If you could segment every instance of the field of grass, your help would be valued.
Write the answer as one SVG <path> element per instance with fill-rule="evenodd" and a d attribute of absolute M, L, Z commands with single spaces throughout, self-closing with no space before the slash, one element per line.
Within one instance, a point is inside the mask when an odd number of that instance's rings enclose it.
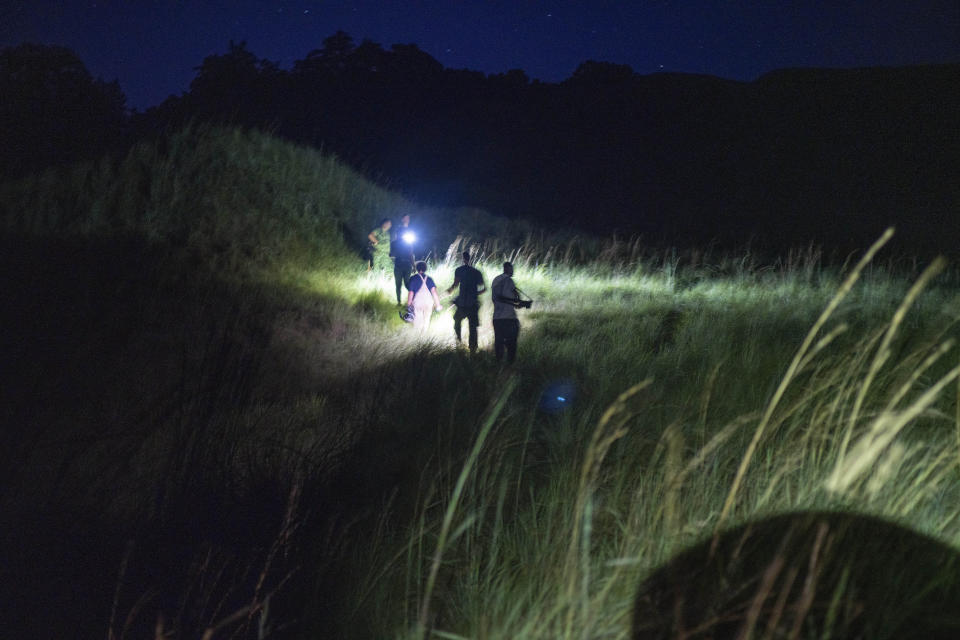
<path fill-rule="evenodd" d="M 0 499 L 7 569 L 0 588 L 8 628 L 35 637 L 627 638 L 640 581 L 684 549 L 746 522 L 798 509 L 870 514 L 960 549 L 960 413 L 955 324 L 960 312 L 957 272 L 937 261 L 894 262 L 879 245 L 835 264 L 811 248 L 771 261 L 750 255 L 655 251 L 638 242 L 538 236 L 526 227 L 478 212 L 429 210 L 369 183 L 331 158 L 256 133 L 204 128 L 182 131 L 113 159 L 0 186 L 1 260 L 12 302 L 4 307 Z M 536 301 L 522 321 L 518 361 L 504 368 L 492 358 L 489 298 L 481 310 L 481 353 L 474 357 L 453 343 L 451 312 L 439 313 L 421 339 L 397 318 L 389 279 L 368 273 L 359 255 L 361 240 L 380 218 L 404 212 L 433 234 L 430 272 L 442 288 L 450 285 L 460 248 L 474 249 L 488 284 L 505 258 L 515 261 L 517 284 Z M 799 637 L 826 636 L 812 615 Z M 905 607 L 892 590 L 890 607 Z"/>

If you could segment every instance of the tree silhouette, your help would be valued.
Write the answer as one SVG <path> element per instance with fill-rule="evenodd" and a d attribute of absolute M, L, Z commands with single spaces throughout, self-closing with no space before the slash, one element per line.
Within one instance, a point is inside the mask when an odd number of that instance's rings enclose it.
<path fill-rule="evenodd" d="M 197 69 L 197 74 L 190 86 L 190 96 L 193 102 L 191 115 L 249 125 L 265 124 L 277 115 L 278 92 L 283 74 L 275 63 L 257 57 L 246 48 L 246 42 L 242 41 L 238 44 L 230 41 L 227 54 L 207 56 Z"/>
<path fill-rule="evenodd" d="M 784 70 L 747 83 L 689 74 L 638 75 L 627 65 L 587 60 L 560 84 L 533 81 L 520 69 L 489 75 L 476 71 L 448 69 L 415 44 L 394 44 L 387 49 L 368 39 L 357 45 L 349 34 L 339 30 L 287 71 L 249 51 L 243 41 L 203 60 L 188 91 L 132 118 L 137 136 L 148 136 L 193 119 L 261 127 L 299 143 L 322 146 L 361 170 L 427 204 L 486 208 L 499 215 L 531 217 L 549 225 L 578 226 L 593 232 L 637 234 L 665 243 L 694 244 L 716 240 L 732 244 L 825 242 L 846 249 L 869 243 L 886 225 L 895 224 L 910 244 L 956 250 L 952 238 L 960 232 L 960 218 L 952 214 L 960 205 L 960 126 L 960 73 L 956 65 L 850 70 Z M 26 45 L 0 53 L 0 168 L 11 174 L 97 154 L 122 140 L 126 120 L 119 86 L 92 79 L 75 54 L 63 48 Z"/>
<path fill-rule="evenodd" d="M 295 62 L 293 70 L 296 73 L 306 74 L 315 73 L 334 73 L 346 69 L 349 65 L 350 54 L 354 51 L 353 39 L 350 35 L 342 31 L 338 30 L 335 34 L 324 39 L 322 47 L 310 51 L 304 60 Z"/>
<path fill-rule="evenodd" d="M 388 55 L 386 51 L 378 43 L 365 39 L 361 44 L 354 49 L 349 58 L 351 68 L 369 73 L 377 73 L 385 71 L 387 67 Z"/>
<path fill-rule="evenodd" d="M 106 82 L 92 77 L 78 56 L 65 47 L 26 43 L 0 51 L 0 172 L 9 176 L 22 175 L 47 166 L 95 157 L 118 146 L 126 137 L 127 123 L 126 100 L 117 82 Z"/>

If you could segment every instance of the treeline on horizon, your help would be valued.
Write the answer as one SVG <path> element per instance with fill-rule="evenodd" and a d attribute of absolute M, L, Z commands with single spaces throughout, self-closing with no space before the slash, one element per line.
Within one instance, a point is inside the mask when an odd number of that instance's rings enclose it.
<path fill-rule="evenodd" d="M 15 177 L 53 165 L 96 157 L 189 122 L 214 122 L 264 129 L 290 140 L 332 152 L 373 179 L 428 205 L 479 207 L 507 217 L 523 217 L 549 228 L 570 227 L 597 234 L 641 235 L 651 242 L 691 246 L 704 243 L 780 248 L 812 243 L 847 251 L 870 244 L 887 226 L 895 225 L 904 249 L 954 252 L 960 224 L 960 64 L 848 70 L 800 69 L 775 71 L 749 83 L 685 74 L 637 75 L 629 66 L 587 60 L 563 83 L 533 81 L 520 69 L 497 74 L 447 68 L 413 44 L 382 45 L 338 32 L 287 71 L 232 41 L 226 53 L 205 57 L 187 91 L 141 113 L 128 111 L 120 85 L 93 78 L 76 55 L 63 47 L 23 44 L 0 53 L 0 172 Z"/>

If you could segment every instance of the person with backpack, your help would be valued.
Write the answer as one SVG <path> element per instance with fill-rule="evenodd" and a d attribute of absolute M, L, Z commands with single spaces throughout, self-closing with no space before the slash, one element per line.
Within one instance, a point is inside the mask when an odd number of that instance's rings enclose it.
<path fill-rule="evenodd" d="M 459 294 L 454 300 L 457 309 L 454 315 L 454 328 L 457 344 L 461 344 L 461 328 L 463 319 L 468 319 L 469 347 L 471 353 L 475 353 L 478 346 L 479 304 L 479 295 L 486 291 L 485 283 L 481 272 L 477 269 L 470 265 L 470 251 L 462 251 L 463 264 L 454 271 L 455 278 L 453 283 L 447 290 L 448 295 L 459 285 Z"/>
<path fill-rule="evenodd" d="M 408 309 L 412 308 L 413 314 L 413 326 L 422 332 L 429 327 L 433 308 L 440 312 L 442 309 L 434 280 L 426 274 L 427 266 L 424 261 L 417 261 L 416 266 L 416 273 L 409 278 L 407 286 L 408 290 L 407 303 Z"/>

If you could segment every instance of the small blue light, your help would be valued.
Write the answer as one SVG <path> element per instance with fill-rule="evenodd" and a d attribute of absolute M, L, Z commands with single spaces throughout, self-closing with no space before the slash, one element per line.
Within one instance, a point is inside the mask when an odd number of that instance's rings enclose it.
<path fill-rule="evenodd" d="M 541 410 L 547 413 L 554 414 L 560 413 L 568 410 L 573 407 L 576 402 L 577 391 L 574 381 L 570 379 L 551 380 L 541 394 L 539 405 Z"/>

